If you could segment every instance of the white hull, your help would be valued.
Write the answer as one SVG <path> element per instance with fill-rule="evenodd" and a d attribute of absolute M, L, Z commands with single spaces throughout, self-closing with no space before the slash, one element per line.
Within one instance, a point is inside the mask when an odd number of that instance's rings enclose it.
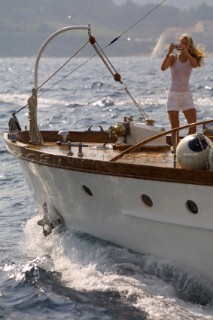
<path fill-rule="evenodd" d="M 34 83 L 31 96 L 28 100 L 29 112 L 29 130 L 22 131 L 14 112 L 9 122 L 9 133 L 5 132 L 4 137 L 9 152 L 16 157 L 22 166 L 34 198 L 43 216 L 39 223 L 43 228 L 44 234 L 48 235 L 57 223 L 64 223 L 67 227 L 89 233 L 100 238 L 139 252 L 168 258 L 182 266 L 196 271 L 213 284 L 213 217 L 212 213 L 213 161 L 213 136 L 212 119 L 200 121 L 166 131 L 163 127 L 155 125 L 153 120 L 149 118 L 131 94 L 112 65 L 91 34 L 90 26 L 69 26 L 57 31 L 48 38 L 40 48 L 35 64 Z M 44 50 L 51 40 L 63 32 L 73 30 L 87 30 L 88 40 L 104 63 L 116 82 L 120 82 L 140 113 L 141 121 L 134 121 L 132 116 L 125 116 L 123 120 L 105 130 L 99 125 L 100 131 L 91 130 L 92 125 L 85 131 L 56 130 L 39 132 L 37 120 L 38 92 L 38 68 L 40 59 Z M 200 134 L 192 135 L 178 143 L 177 138 L 181 130 L 202 126 Z M 171 137 L 174 137 L 173 152 L 170 151 Z M 170 139 L 166 140 L 169 133 Z"/>
<path fill-rule="evenodd" d="M 211 200 L 212 196 L 212 187 L 196 185 L 138 179 L 83 172 L 51 167 L 19 159 L 26 175 L 26 179 L 32 192 L 34 198 L 39 208 L 46 202 L 49 216 L 52 220 L 62 217 L 67 227 L 82 231 L 131 249 L 141 253 L 145 253 L 168 258 L 185 267 L 196 271 L 213 284 L 213 252 L 212 248 L 213 240 L 213 229 Z M 193 214 L 187 209 L 186 200 L 194 200 L 199 209 L 199 214 Z M 153 207 L 148 207 L 141 200 L 141 194 L 149 195 L 153 202 Z M 87 194 L 82 186 L 86 186 L 91 190 L 92 195 Z"/>

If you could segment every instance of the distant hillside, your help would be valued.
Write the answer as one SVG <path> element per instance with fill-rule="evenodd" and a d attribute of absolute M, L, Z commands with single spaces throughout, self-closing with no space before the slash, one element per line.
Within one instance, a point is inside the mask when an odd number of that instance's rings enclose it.
<path fill-rule="evenodd" d="M 150 54 L 153 50 L 160 36 L 167 30 L 174 28 L 179 28 L 180 32 L 187 30 L 191 31 L 196 36 L 196 40 L 203 43 L 209 51 L 213 52 L 213 28 L 212 23 L 213 11 L 213 7 L 204 3 L 199 7 L 188 10 L 181 10 L 176 7 L 163 5 L 155 10 L 150 14 L 146 16 L 149 11 L 153 9 L 156 5 L 151 3 L 141 6 L 137 5 L 131 1 L 127 1 L 125 5 L 120 6 L 116 6 L 112 0 L 47 0 L 38 0 L 34 1 L 24 0 L 0 0 L 0 39 L 1 43 L 0 50 L 0 56 L 34 56 L 45 39 L 52 33 L 58 29 L 70 25 L 84 25 L 91 24 L 93 34 L 95 35 L 101 46 L 105 46 L 113 39 L 121 34 L 122 36 L 117 43 L 109 48 L 110 54 L 116 55 L 141 54 Z M 79 45 L 88 38 L 79 34 L 75 36 L 66 35 L 66 41 L 62 38 L 53 45 L 52 51 L 48 52 L 49 55 L 67 55 L 73 44 Z M 132 28 L 128 32 L 122 33 L 143 17 L 142 21 Z"/>
<path fill-rule="evenodd" d="M 211 0 L 204 0 L 206 1 L 200 0 L 166 0 L 164 4 L 171 5 L 180 9 L 189 9 L 192 7 L 196 7 L 200 5 L 202 5 L 203 2 L 205 2 L 208 4 L 213 6 L 213 1 Z M 150 2 L 148 1 L 150 0 L 131 0 L 135 3 L 139 5 L 144 5 Z M 120 5 L 124 4 L 129 0 L 113 0 L 116 4 Z"/>

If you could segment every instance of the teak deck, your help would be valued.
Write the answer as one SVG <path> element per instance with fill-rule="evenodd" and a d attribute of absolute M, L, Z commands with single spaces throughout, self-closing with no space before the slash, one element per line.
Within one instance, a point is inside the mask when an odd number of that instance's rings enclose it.
<path fill-rule="evenodd" d="M 213 171 L 209 170 L 191 170 L 181 168 L 175 160 L 175 154 L 171 153 L 169 145 L 167 146 L 155 148 L 147 146 L 140 147 L 140 149 L 136 151 L 124 154 L 120 157 L 116 157 L 124 151 L 123 146 L 114 148 L 114 142 L 109 141 L 106 143 L 107 136 L 105 132 L 69 132 L 70 137 L 68 141 L 71 140 L 73 145 L 71 150 L 73 154 L 68 155 L 68 146 L 65 144 L 58 144 L 58 131 L 43 131 L 42 136 L 44 141 L 43 144 L 36 145 L 29 142 L 29 131 L 22 131 L 14 133 L 5 133 L 4 138 L 7 144 L 8 150 L 18 158 L 38 165 L 52 167 L 67 170 L 96 174 L 116 176 L 131 178 L 172 182 L 179 183 L 183 183 L 213 186 Z M 80 143 L 87 146 L 83 147 L 81 156 L 78 155 L 79 150 L 78 145 Z M 108 148 L 104 148 L 105 143 Z"/>
<path fill-rule="evenodd" d="M 170 153 L 169 145 L 168 148 L 162 147 L 155 148 L 151 147 L 145 147 L 139 152 L 135 152 L 129 153 L 120 158 L 117 162 L 121 163 L 132 163 L 140 165 L 144 165 L 164 167 L 174 167 L 174 154 Z M 105 149 L 103 146 L 103 143 L 88 143 L 84 142 L 84 145 L 88 145 L 82 149 L 83 154 L 82 158 L 93 160 L 109 161 L 119 154 L 123 150 L 120 150 L 117 146 L 115 150 L 111 144 L 107 145 Z M 28 149 L 36 150 L 44 154 L 62 156 L 67 156 L 68 149 L 66 145 L 59 145 L 54 142 L 45 142 L 41 145 L 33 145 L 29 144 Z M 78 148 L 77 144 L 71 148 L 73 155 L 68 157 L 79 158 L 78 153 Z"/>

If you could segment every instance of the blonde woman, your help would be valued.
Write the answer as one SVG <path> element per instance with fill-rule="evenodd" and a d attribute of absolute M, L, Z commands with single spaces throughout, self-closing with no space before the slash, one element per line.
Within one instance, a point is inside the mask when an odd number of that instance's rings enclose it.
<path fill-rule="evenodd" d="M 200 67 L 204 62 L 204 50 L 199 48 L 195 46 L 191 37 L 187 34 L 183 34 L 179 39 L 178 46 L 177 48 L 174 43 L 169 44 L 168 52 L 165 57 L 163 61 L 161 66 L 161 70 L 164 71 L 170 67 L 171 75 L 171 82 L 168 95 L 167 106 L 167 110 L 172 129 L 179 127 L 179 112 L 182 111 L 186 119 L 189 124 L 196 122 L 196 111 L 192 95 L 189 88 L 189 81 L 192 70 L 194 68 Z M 188 134 L 192 134 L 196 132 L 196 127 L 190 127 L 188 133 Z M 174 133 L 172 136 L 172 143 L 174 146 Z M 176 54 L 173 53 L 174 48 L 178 50 Z M 177 138 L 177 144 L 178 142 L 178 136 Z"/>

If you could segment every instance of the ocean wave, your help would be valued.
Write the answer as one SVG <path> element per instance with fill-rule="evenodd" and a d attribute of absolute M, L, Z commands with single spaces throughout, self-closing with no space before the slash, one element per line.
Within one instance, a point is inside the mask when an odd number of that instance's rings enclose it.
<path fill-rule="evenodd" d="M 34 244 L 35 237 L 32 228 L 36 218 L 34 217 L 28 224 L 25 229 L 30 237 L 27 240 L 28 245 L 26 249 L 40 254 L 47 254 L 47 249 L 54 263 L 54 270 L 61 273 L 62 276 L 60 281 L 65 284 L 67 288 L 76 289 L 79 293 L 83 290 L 94 292 L 116 292 L 123 297 L 126 301 L 131 301 L 132 305 L 137 305 L 138 308 L 150 314 L 150 306 L 163 315 L 165 310 L 165 307 L 172 311 L 187 316 L 192 315 L 195 309 L 202 305 L 207 307 L 207 309 L 199 310 L 204 316 L 208 314 L 208 308 L 211 309 L 213 298 L 213 289 L 207 283 L 202 281 L 198 276 L 188 270 L 184 270 L 179 266 L 167 260 L 152 256 L 139 254 L 113 244 L 109 242 L 98 239 L 87 234 L 75 231 L 65 230 L 56 231 L 44 241 L 42 231 L 38 232 L 36 227 L 37 240 Z M 189 312 L 187 303 L 193 303 Z M 38 243 L 42 242 L 42 246 Z M 176 302 L 174 306 L 174 298 Z"/>

